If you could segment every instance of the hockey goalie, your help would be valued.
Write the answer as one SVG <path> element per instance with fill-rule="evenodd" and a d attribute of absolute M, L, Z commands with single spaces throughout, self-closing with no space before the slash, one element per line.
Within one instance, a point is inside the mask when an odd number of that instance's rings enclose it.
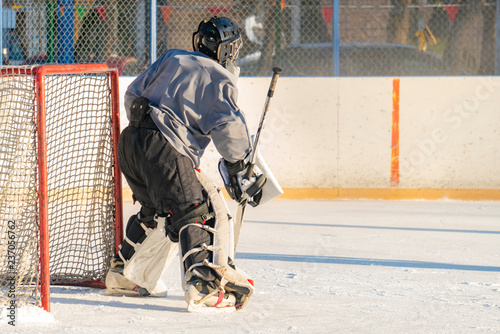
<path fill-rule="evenodd" d="M 127 89 L 125 96 L 125 106 L 129 123 L 120 136 L 118 151 L 119 166 L 141 208 L 137 214 L 129 218 L 120 250 L 113 259 L 106 281 L 107 295 L 160 296 L 166 293 L 166 287 L 160 277 L 179 252 L 182 282 L 189 311 L 222 310 L 241 310 L 247 305 L 254 291 L 253 281 L 234 264 L 234 224 L 224 199 L 215 184 L 197 169 L 206 146 L 212 141 L 222 157 L 220 170 L 232 198 L 239 202 L 243 200 L 255 206 L 260 204 L 267 184 L 272 186 L 273 182 L 267 182 L 266 171 L 258 168 L 248 176 L 248 159 L 252 146 L 244 115 L 237 105 L 236 81 L 238 77 L 238 69 L 234 63 L 242 44 L 239 29 L 229 18 L 214 17 L 200 23 L 192 39 L 194 52 L 171 49 L 136 78 Z"/>

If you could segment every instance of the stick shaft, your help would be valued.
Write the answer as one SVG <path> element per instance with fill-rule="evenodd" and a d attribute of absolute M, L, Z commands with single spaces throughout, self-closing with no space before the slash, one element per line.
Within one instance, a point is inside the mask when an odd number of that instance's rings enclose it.
<path fill-rule="evenodd" d="M 274 94 L 275 89 L 279 75 L 283 71 L 279 68 L 274 66 L 273 71 L 273 75 L 266 99 L 256 135 L 253 145 L 246 177 L 248 180 L 252 175 L 256 160 L 257 154 L 257 150 L 260 140 L 260 134 L 261 134 L 266 116 L 269 109 L 270 101 Z M 238 205 L 237 211 L 234 224 L 234 250 L 236 253 L 236 248 L 238 243 L 245 210 L 247 202 L 247 198 L 243 202 Z"/>
<path fill-rule="evenodd" d="M 260 142 L 261 133 L 263 128 L 265 119 L 267 115 L 272 97 L 273 97 L 279 75 L 281 73 L 281 69 L 277 67 L 273 67 L 273 74 L 268 92 L 264 106 L 263 112 L 262 112 L 257 131 L 253 145 L 246 177 L 247 179 L 252 176 L 257 154 L 257 149 Z"/>

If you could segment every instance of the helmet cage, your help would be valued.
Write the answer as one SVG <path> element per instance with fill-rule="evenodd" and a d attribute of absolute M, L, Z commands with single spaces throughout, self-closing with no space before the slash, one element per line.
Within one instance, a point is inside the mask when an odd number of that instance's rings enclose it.
<path fill-rule="evenodd" d="M 227 60 L 236 60 L 238 57 L 239 51 L 241 48 L 243 44 L 241 37 L 238 36 L 237 38 L 219 45 L 217 56 L 218 61 L 224 66 L 225 66 Z"/>

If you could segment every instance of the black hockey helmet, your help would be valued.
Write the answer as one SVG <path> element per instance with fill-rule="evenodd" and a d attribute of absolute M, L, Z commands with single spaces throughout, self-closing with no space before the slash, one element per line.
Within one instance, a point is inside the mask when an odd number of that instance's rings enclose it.
<path fill-rule="evenodd" d="M 220 64 L 225 66 L 227 59 L 237 59 L 239 50 L 241 48 L 242 42 L 239 29 L 233 21 L 228 18 L 215 16 L 210 19 L 202 21 L 199 25 L 197 31 L 193 33 L 193 37 L 192 41 L 194 51 L 199 51 L 207 55 L 215 60 Z"/>

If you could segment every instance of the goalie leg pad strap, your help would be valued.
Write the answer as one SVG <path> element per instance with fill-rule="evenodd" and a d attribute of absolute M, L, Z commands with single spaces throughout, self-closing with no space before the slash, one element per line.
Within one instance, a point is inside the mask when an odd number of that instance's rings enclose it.
<path fill-rule="evenodd" d="M 137 244 L 142 242 L 146 236 L 147 229 L 152 229 L 156 227 L 157 223 L 154 219 L 156 211 L 155 209 L 144 206 L 142 206 L 139 213 L 130 217 L 126 227 L 125 238 L 122 244 L 120 249 L 119 254 L 123 261 L 126 261 L 132 257 L 135 251 L 135 248 Z"/>
<path fill-rule="evenodd" d="M 212 261 L 212 255 L 209 249 L 209 245 L 212 245 L 213 241 L 213 234 L 210 233 L 199 224 L 193 223 L 194 224 L 189 224 L 182 228 L 180 235 L 180 251 L 182 255 L 183 271 L 186 272 L 192 271 L 194 275 L 206 281 L 214 281 L 216 277 L 211 269 L 204 264 L 205 260 Z"/>

